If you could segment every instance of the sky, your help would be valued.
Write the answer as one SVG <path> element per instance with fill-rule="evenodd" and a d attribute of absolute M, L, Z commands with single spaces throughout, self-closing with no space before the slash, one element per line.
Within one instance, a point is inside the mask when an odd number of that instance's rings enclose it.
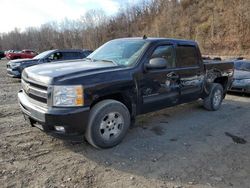
<path fill-rule="evenodd" d="M 84 15 L 88 10 L 97 9 L 103 9 L 107 15 L 115 15 L 119 10 L 120 6 L 127 4 L 131 4 L 138 3 L 140 0 L 0 0 L 0 7 L 1 5 L 0 14 L 1 21 L 0 28 L 0 33 L 8 32 L 16 28 L 23 30 L 28 27 L 38 27 L 42 24 L 54 21 L 61 21 L 65 19 L 79 19 L 81 15 Z"/>

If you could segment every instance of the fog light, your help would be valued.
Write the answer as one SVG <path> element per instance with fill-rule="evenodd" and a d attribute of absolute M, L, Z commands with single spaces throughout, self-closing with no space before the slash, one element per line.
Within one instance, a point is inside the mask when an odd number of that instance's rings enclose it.
<path fill-rule="evenodd" d="M 63 126 L 56 126 L 54 127 L 56 131 L 63 132 L 65 132 L 65 130 Z"/>

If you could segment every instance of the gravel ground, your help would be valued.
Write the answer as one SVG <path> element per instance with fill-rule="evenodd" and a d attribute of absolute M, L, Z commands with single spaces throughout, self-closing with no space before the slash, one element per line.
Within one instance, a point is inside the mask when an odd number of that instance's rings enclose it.
<path fill-rule="evenodd" d="M 124 141 L 115 148 L 104 150 L 95 149 L 85 142 L 77 142 L 61 140 L 48 135 L 35 128 L 31 128 L 25 122 L 17 104 L 17 93 L 20 88 L 20 80 L 9 78 L 6 73 L 6 61 L 1 59 L 0 64 L 0 143 L 0 187 L 112 187 L 143 187 L 196 188 L 224 187 L 249 188 L 250 184 L 250 149 L 249 145 L 250 139 L 250 96 L 228 95 L 224 101 L 221 109 L 216 112 L 208 112 L 202 108 L 199 101 L 190 104 L 186 104 L 138 117 L 135 127 L 131 128 Z"/>

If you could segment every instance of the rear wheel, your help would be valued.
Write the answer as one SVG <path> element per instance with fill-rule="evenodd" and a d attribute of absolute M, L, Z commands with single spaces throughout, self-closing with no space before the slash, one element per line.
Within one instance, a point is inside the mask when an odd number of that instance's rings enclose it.
<path fill-rule="evenodd" d="M 130 125 L 130 115 L 129 111 L 126 106 L 118 101 L 112 100 L 103 100 L 95 105 L 90 112 L 89 120 L 86 132 L 85 137 L 90 144 L 97 148 L 107 148 L 112 147 L 120 143 L 125 136 Z"/>
<path fill-rule="evenodd" d="M 215 83 L 214 82 L 211 88 L 209 96 L 206 97 L 203 101 L 203 105 L 206 109 L 211 111 L 215 111 L 219 109 L 223 100 L 223 86 L 222 88 L 221 84 Z"/>

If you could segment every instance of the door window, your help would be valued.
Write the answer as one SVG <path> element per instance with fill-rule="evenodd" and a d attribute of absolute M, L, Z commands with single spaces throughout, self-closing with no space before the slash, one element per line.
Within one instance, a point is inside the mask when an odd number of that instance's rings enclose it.
<path fill-rule="evenodd" d="M 176 56 L 177 62 L 176 60 L 177 67 L 190 67 L 197 66 L 198 64 L 198 60 L 197 51 L 195 46 L 177 46 L 176 52 Z"/>
<path fill-rule="evenodd" d="M 51 54 L 48 58 L 50 59 L 48 60 L 55 61 L 63 59 L 62 58 L 62 53 L 58 52 Z"/>
<path fill-rule="evenodd" d="M 171 68 L 175 67 L 174 49 L 175 48 L 171 45 L 161 45 L 163 46 L 159 46 L 154 50 L 153 54 L 152 54 L 150 59 L 155 58 L 163 58 L 167 60 L 168 66 L 166 67 Z"/>

